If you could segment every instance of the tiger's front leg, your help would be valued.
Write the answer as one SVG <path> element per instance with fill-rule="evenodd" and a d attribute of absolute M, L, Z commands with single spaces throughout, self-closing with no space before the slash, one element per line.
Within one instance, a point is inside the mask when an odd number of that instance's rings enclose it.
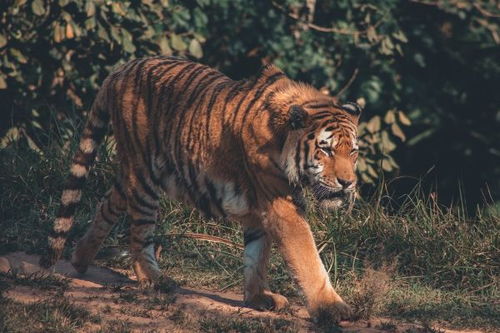
<path fill-rule="evenodd" d="M 309 225 L 302 216 L 298 209 L 291 201 L 284 199 L 277 199 L 269 206 L 264 224 L 265 229 L 277 243 L 280 251 L 285 261 L 296 280 L 299 284 L 306 298 L 309 313 L 315 321 L 327 324 L 349 318 L 352 314 L 351 309 L 336 292 L 331 284 L 329 276 L 322 263 L 313 238 Z"/>
<path fill-rule="evenodd" d="M 244 276 L 245 280 L 244 291 L 244 301 L 247 306 L 260 310 L 280 310 L 288 305 L 287 299 L 283 296 L 270 291 L 267 281 L 267 268 L 271 246 L 271 239 L 261 227 L 246 227 L 244 230 L 244 243 L 245 247 L 244 254 Z"/>

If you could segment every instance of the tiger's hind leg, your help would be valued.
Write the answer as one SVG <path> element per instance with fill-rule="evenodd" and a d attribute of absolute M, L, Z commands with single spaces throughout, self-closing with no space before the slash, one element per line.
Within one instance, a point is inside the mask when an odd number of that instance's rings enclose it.
<path fill-rule="evenodd" d="M 133 267 L 139 284 L 144 287 L 148 287 L 158 280 L 161 276 L 161 272 L 157 263 L 154 248 L 154 234 L 157 215 L 157 211 L 159 207 L 158 187 L 149 179 L 141 175 L 132 175 L 128 183 L 127 196 L 128 201 L 127 212 L 129 216 L 130 226 L 130 250 L 133 262 Z"/>
<path fill-rule="evenodd" d="M 121 214 L 125 212 L 126 208 L 126 197 L 121 188 L 121 184 L 117 183 L 107 194 L 98 207 L 97 212 L 91 226 L 86 233 L 77 244 L 76 248 L 73 254 L 71 262 L 74 268 L 80 273 L 85 273 L 89 265 L 94 259 L 102 243 L 111 230 L 114 225 L 118 220 Z"/>
<path fill-rule="evenodd" d="M 247 306 L 261 310 L 280 310 L 288 305 L 288 301 L 284 296 L 271 292 L 268 285 L 266 276 L 267 274 L 267 268 L 271 246 L 271 239 L 261 228 L 247 227 L 244 231 L 244 276 L 245 280 L 244 291 L 244 301 Z"/>

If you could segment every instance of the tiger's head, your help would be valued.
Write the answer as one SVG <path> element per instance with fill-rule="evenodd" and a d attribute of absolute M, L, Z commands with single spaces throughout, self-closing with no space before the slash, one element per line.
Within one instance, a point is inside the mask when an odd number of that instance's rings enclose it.
<path fill-rule="evenodd" d="M 314 195 L 320 206 L 328 210 L 332 210 L 354 202 L 357 179 L 355 169 L 358 156 L 357 131 L 358 120 L 361 113 L 361 107 L 355 103 L 349 103 L 338 105 L 333 98 L 300 104 L 292 104 L 288 110 L 288 131 L 281 157 L 289 181 L 298 185 L 306 185 L 311 187 Z"/>

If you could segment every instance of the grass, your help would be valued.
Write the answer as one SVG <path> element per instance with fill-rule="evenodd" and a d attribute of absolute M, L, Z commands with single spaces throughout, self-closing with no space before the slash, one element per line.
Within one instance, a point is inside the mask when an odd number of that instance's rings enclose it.
<path fill-rule="evenodd" d="M 323 260 L 336 287 L 354 307 L 359 317 L 381 315 L 408 320 L 445 322 L 448 327 L 494 329 L 500 327 L 499 290 L 499 256 L 500 212 L 489 207 L 468 215 L 460 204 L 450 207 L 442 207 L 418 187 L 403 198 L 392 198 L 382 186 L 373 196 L 359 201 L 350 216 L 340 212 L 328 215 L 309 209 L 307 214 Z M 18 250 L 40 254 L 45 246 L 45 241 L 56 211 L 69 159 L 67 154 L 76 143 L 65 144 L 60 135 L 51 138 L 42 155 L 30 149 L 26 143 L 19 141 L 0 151 L 0 229 L 0 254 Z M 179 203 L 162 200 L 156 240 L 162 247 L 161 268 L 180 285 L 240 291 L 243 277 L 241 249 L 229 242 L 242 244 L 242 237 L 240 227 L 233 222 L 203 219 L 196 211 Z M 89 178 L 65 254 L 69 255 L 72 245 L 83 233 L 91 219 L 97 202 L 111 184 L 115 166 L 109 162 L 113 151 L 103 150 Z M 273 253 L 270 266 L 271 288 L 293 299 L 301 298 L 279 255 Z M 126 250 L 128 234 L 127 224 L 122 222 L 114 230 L 105 244 L 106 249 Z M 202 233 L 227 239 L 228 243 L 211 243 L 180 236 L 187 232 Z M 129 269 L 129 261 L 126 255 L 115 258 L 102 259 L 108 264 Z M 237 321 L 209 321 L 199 327 L 216 330 L 211 325 L 219 324 L 229 329 L 239 325 Z M 24 307 L 25 311 L 31 311 L 29 306 L 12 303 L 3 299 L 8 308 Z M 78 320 L 70 316 L 66 320 L 68 327 L 78 328 Z M 277 323 L 261 323 L 259 327 L 273 327 L 276 332 L 281 329 Z M 159 289 L 167 293 L 173 287 L 167 280 Z M 54 302 L 45 309 L 50 312 L 60 312 Z M 133 296 L 124 294 L 121 300 L 134 302 Z M 25 283 L 36 283 L 36 277 L 25 277 Z M 172 300 L 156 300 L 167 306 Z M 114 327 L 126 331 L 126 325 Z M 17 283 L 23 283 L 21 278 L 16 278 Z"/>
<path fill-rule="evenodd" d="M 92 315 L 85 309 L 74 305 L 63 298 L 53 298 L 47 301 L 25 304 L 13 301 L 0 295 L 0 332 L 59 332 L 63 333 L 70 332 L 77 332 L 88 322 L 98 323 L 100 318 Z"/>
<path fill-rule="evenodd" d="M 15 271 L 10 271 L 7 273 L 0 272 L 0 281 L 1 281 L 7 284 L 8 283 L 15 285 L 20 285 L 33 287 L 42 290 L 60 290 L 65 291 L 68 287 L 69 281 L 65 278 L 41 272 L 37 272 L 30 274 L 21 274 Z"/>

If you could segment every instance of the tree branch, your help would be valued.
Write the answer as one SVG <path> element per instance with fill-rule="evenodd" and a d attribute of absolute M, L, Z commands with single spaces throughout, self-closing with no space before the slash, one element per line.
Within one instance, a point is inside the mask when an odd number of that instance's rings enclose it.
<path fill-rule="evenodd" d="M 368 29 L 362 30 L 339 29 L 331 27 L 331 28 L 320 26 L 315 24 L 311 22 L 304 22 L 297 14 L 291 13 L 282 6 L 274 1 L 272 1 L 273 6 L 293 19 L 298 21 L 306 26 L 311 29 L 322 32 L 333 33 L 345 35 L 350 35 L 354 36 L 358 35 L 363 35 L 367 33 Z M 383 21 L 385 15 L 371 27 L 375 28 L 378 27 Z"/>

